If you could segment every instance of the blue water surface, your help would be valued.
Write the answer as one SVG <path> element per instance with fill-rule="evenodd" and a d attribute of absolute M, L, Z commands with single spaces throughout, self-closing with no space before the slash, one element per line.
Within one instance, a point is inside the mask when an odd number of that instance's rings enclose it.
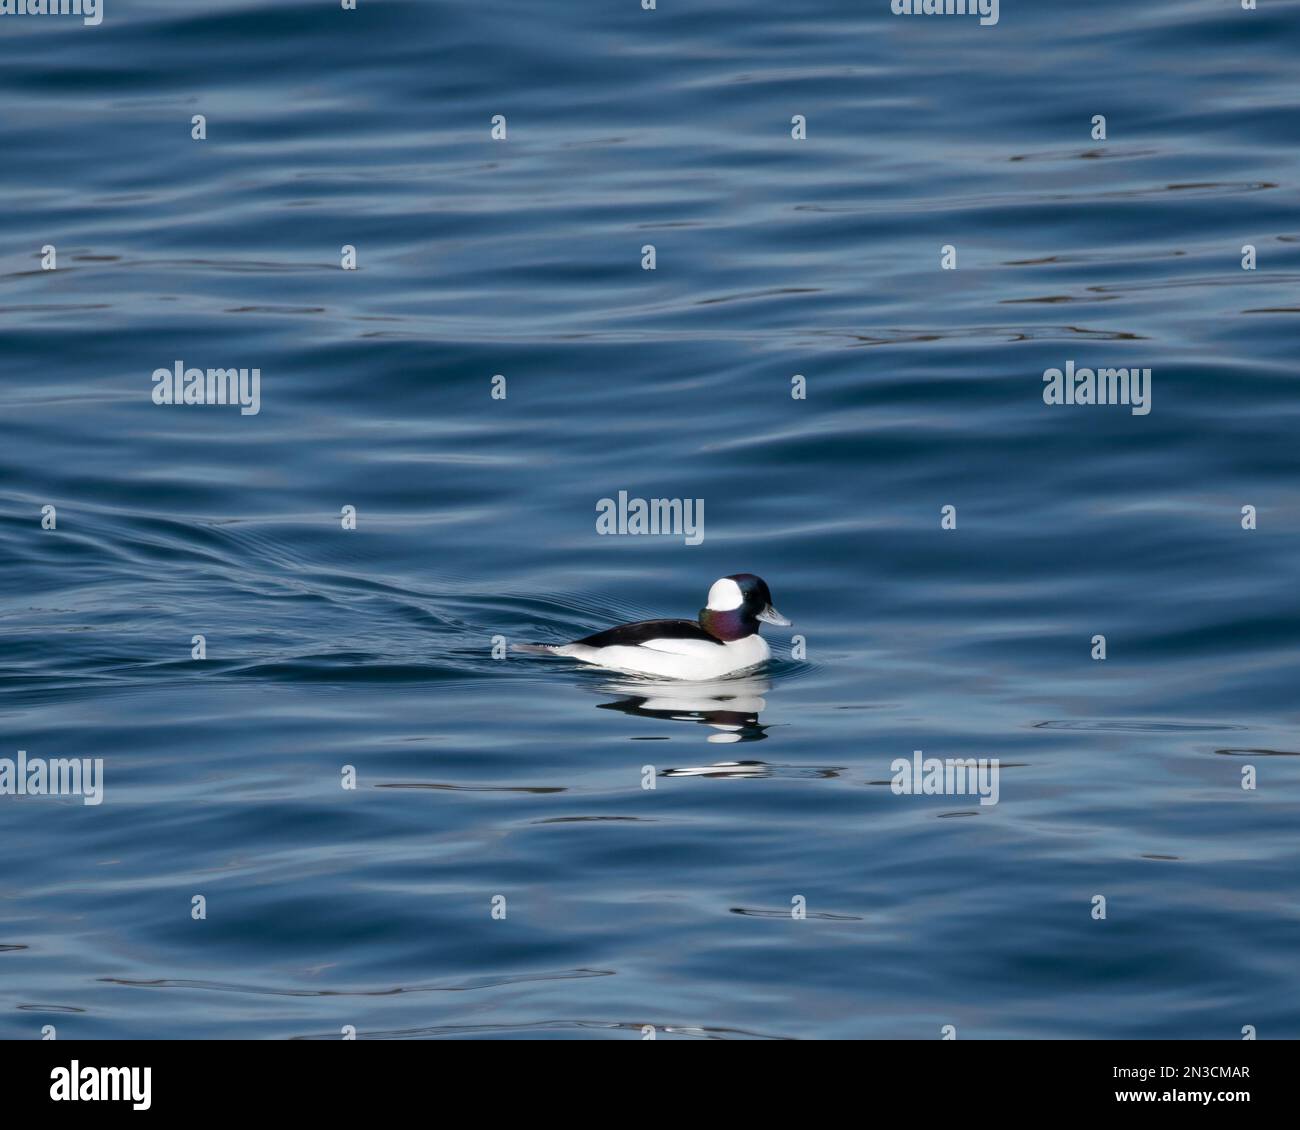
<path fill-rule="evenodd" d="M 891 15 L 888 0 L 634 1 L 242 0 L 105 0 L 104 21 L 0 15 L 0 758 L 103 758 L 104 798 L 0 796 L 0 1038 L 195 1038 L 617 1038 L 916 1038 L 1220 1038 L 1300 1036 L 1298 460 L 1300 2 L 1003 0 L 999 21 Z M 565 641 L 631 618 L 695 615 L 713 579 L 743 570 L 763 575 L 794 629 L 766 629 L 775 660 L 763 674 L 706 688 L 642 683 L 543 657 L 494 657 L 494 642 Z M 1151 410 L 1044 404 L 1043 371 L 1069 363 L 1152 369 Z M 261 410 L 153 404 L 151 373 L 175 364 L 260 369 Z M 895 795 L 890 765 L 914 752 L 1001 760 L 1000 798 Z M 705 538 L 598 535 L 595 506 L 619 493 L 704 501 Z"/>

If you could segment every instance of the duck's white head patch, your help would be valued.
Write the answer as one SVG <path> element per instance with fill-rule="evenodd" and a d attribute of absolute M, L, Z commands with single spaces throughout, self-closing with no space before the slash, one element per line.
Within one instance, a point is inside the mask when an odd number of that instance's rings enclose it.
<path fill-rule="evenodd" d="M 729 578 L 723 578 L 715 582 L 710 589 L 707 600 L 707 608 L 714 611 L 729 611 L 740 607 L 744 602 L 744 597 L 738 584 Z"/>

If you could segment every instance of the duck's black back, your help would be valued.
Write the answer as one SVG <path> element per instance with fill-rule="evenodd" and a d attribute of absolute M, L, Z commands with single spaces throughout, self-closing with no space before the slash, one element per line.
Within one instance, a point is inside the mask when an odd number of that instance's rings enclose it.
<path fill-rule="evenodd" d="M 678 619 L 662 619 L 638 622 L 615 627 L 576 641 L 580 644 L 596 647 L 623 646 L 636 646 L 655 639 L 683 639 L 698 640 L 722 645 L 720 641 L 705 631 L 697 621 Z"/>

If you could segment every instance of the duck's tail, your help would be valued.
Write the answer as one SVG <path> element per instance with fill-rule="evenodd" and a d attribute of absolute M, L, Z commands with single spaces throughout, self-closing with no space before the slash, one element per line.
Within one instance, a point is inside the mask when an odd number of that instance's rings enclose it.
<path fill-rule="evenodd" d="M 573 645 L 566 644 L 562 645 L 553 645 L 534 643 L 518 643 L 510 645 L 510 651 L 520 653 L 558 655 L 562 656 L 572 654 L 570 649 Z"/>

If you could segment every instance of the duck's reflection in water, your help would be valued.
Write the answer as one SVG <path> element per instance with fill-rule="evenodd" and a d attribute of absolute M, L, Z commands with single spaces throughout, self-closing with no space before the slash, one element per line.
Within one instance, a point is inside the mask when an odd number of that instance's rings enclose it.
<path fill-rule="evenodd" d="M 629 677 L 605 681 L 600 684 L 601 691 L 616 693 L 621 696 L 615 701 L 599 703 L 599 708 L 614 710 L 637 716 L 699 724 L 716 730 L 706 738 L 710 743 L 732 743 L 765 739 L 767 727 L 759 723 L 759 714 L 767 706 L 763 696 L 771 687 L 771 680 L 764 676 L 754 675 L 708 682 L 662 681 Z"/>
<path fill-rule="evenodd" d="M 770 777 L 774 775 L 771 767 L 762 761 L 740 761 L 736 762 L 720 762 L 707 766 L 664 769 L 663 777 L 704 777 L 718 779 L 738 779 Z"/>

